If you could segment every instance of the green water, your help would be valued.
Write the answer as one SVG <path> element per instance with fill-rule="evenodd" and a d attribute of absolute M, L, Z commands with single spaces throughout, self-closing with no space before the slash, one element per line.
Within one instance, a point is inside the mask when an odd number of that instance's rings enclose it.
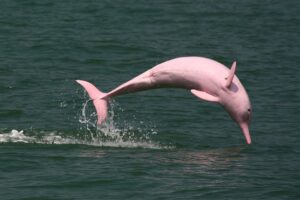
<path fill-rule="evenodd" d="M 300 182 L 299 89 L 300 46 L 299 37 L 299 1 L 294 0 L 286 1 L 208 1 L 166 1 L 76 1 L 0 0 L 0 200 L 24 199 L 218 199 L 298 199 Z M 220 106 L 201 101 L 185 90 L 163 89 L 148 91 L 118 97 L 111 103 L 110 116 L 105 126 L 96 131 L 94 109 L 83 90 L 74 80 L 81 79 L 90 81 L 106 92 L 157 64 L 179 56 L 202 56 L 214 59 L 228 66 L 236 59 L 238 76 L 249 93 L 253 108 L 253 116 L 251 125 L 252 145 L 246 145 L 244 137 L 237 126 Z"/>

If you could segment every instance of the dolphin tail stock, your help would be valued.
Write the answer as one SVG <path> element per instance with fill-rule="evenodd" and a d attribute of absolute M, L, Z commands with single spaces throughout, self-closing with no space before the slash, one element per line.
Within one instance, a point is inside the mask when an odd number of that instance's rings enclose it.
<path fill-rule="evenodd" d="M 108 102 L 107 98 L 105 98 L 106 94 L 97 89 L 94 85 L 86 81 L 82 80 L 76 80 L 76 82 L 80 84 L 87 92 L 91 100 L 93 100 L 93 103 L 96 109 L 98 119 L 97 120 L 97 125 L 100 126 L 106 119 L 107 118 Z"/>

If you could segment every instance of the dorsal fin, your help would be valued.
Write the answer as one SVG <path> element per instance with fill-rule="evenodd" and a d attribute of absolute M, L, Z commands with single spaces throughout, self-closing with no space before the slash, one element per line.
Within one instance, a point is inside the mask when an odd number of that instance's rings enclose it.
<path fill-rule="evenodd" d="M 234 61 L 229 72 L 229 74 L 227 78 L 226 77 L 226 82 L 225 87 L 229 88 L 231 84 L 235 74 L 236 70 L 236 61 Z"/>

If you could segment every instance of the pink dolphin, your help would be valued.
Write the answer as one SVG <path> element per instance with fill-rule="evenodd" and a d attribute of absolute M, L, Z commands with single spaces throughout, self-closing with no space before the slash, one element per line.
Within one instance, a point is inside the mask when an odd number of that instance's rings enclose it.
<path fill-rule="evenodd" d="M 182 88 L 190 90 L 192 94 L 201 99 L 207 101 L 221 104 L 224 108 L 240 127 L 245 137 L 248 144 L 251 144 L 251 139 L 249 131 L 249 126 L 251 115 L 251 104 L 249 98 L 245 89 L 235 74 L 236 68 L 236 62 L 233 62 L 231 69 L 229 69 L 220 63 L 211 59 L 200 57 L 179 57 L 159 64 L 116 88 L 108 93 L 104 93 L 98 90 L 95 86 L 88 82 L 81 80 L 76 81 L 85 88 L 93 102 L 97 112 L 98 118 L 98 126 L 107 118 L 107 102 L 109 98 L 129 93 L 157 88 L 168 87 Z"/>

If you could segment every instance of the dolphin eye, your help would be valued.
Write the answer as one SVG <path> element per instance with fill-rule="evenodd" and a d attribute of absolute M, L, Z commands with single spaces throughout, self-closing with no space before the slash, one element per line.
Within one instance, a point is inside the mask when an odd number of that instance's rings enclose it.
<path fill-rule="evenodd" d="M 249 108 L 248 111 L 249 112 L 252 110 Z"/>

